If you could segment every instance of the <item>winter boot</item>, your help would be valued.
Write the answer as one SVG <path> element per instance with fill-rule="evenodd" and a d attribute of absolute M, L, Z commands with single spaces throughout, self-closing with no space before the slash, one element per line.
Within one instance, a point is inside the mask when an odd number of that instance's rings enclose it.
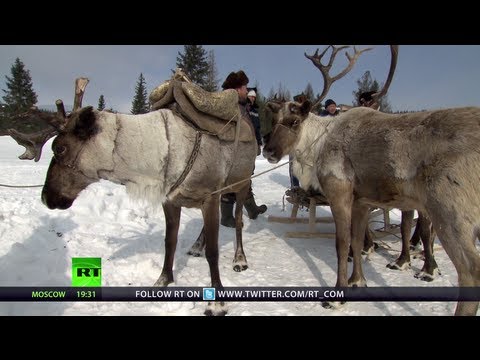
<path fill-rule="evenodd" d="M 235 204 L 229 203 L 221 202 L 221 225 L 228 227 L 235 228 L 235 219 L 232 214 L 233 214 L 233 205 Z"/>
<path fill-rule="evenodd" d="M 265 213 L 267 209 L 267 206 L 263 204 L 264 205 L 258 206 L 256 204 L 253 195 L 248 198 L 245 201 L 245 202 L 244 206 L 247 211 L 249 219 L 255 219 L 257 218 L 259 214 Z"/>

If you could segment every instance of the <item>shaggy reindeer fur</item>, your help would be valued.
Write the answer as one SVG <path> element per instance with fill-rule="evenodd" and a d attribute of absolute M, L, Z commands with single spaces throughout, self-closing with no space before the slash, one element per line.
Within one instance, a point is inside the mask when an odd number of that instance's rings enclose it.
<path fill-rule="evenodd" d="M 76 170 L 83 174 L 86 181 L 94 182 L 103 179 L 125 185 L 128 194 L 135 198 L 159 205 L 167 201 L 186 207 L 199 207 L 211 192 L 228 184 L 244 179 L 243 171 L 252 172 L 254 158 L 251 143 L 239 143 L 237 153 L 243 155 L 234 157 L 234 142 L 220 142 L 217 137 L 203 135 L 199 154 L 184 182 L 170 195 L 169 190 L 182 173 L 191 154 L 195 141 L 195 130 L 168 110 L 161 110 L 141 115 L 128 115 L 94 111 L 87 108 L 77 117 L 70 120 L 66 134 L 59 135 L 52 145 L 55 156 L 51 165 L 75 162 Z M 45 185 L 53 202 L 53 193 L 73 201 L 84 187 L 78 188 L 74 182 L 69 188 L 57 183 L 62 179 L 51 172 Z M 92 124 L 85 125 L 99 128 L 90 137 L 80 142 L 74 133 L 74 129 L 78 133 L 90 115 Z M 55 149 L 61 146 L 66 146 L 68 150 L 75 149 L 60 156 Z"/>
<path fill-rule="evenodd" d="M 395 207 L 404 210 L 418 209 L 428 214 L 443 246 L 458 271 L 459 286 L 480 286 L 480 256 L 475 246 L 475 242 L 479 235 L 480 217 L 480 192 L 477 187 L 480 174 L 480 108 L 471 107 L 395 115 L 387 114 L 366 108 L 354 108 L 334 118 L 322 118 L 310 113 L 310 104 L 286 103 L 278 112 L 278 124 L 264 150 L 264 156 L 271 162 L 277 162 L 285 155 L 294 150 L 297 158 L 294 164 L 294 174 L 300 178 L 303 186 L 311 186 L 323 192 L 329 201 L 335 221 L 338 263 L 337 286 L 358 285 L 363 287 L 366 283 L 362 270 L 360 254 L 364 232 L 367 225 L 369 207 Z M 458 302 L 455 314 L 460 315 L 476 315 L 479 302 Z M 354 254 L 354 267 L 352 275 L 347 282 L 347 253 L 351 241 Z"/>
<path fill-rule="evenodd" d="M 206 242 L 206 256 L 210 266 L 212 286 L 221 287 L 218 265 L 218 214 L 220 193 L 210 196 L 212 192 L 230 184 L 249 178 L 253 171 L 257 148 L 255 138 L 250 142 L 239 142 L 236 149 L 233 142 L 224 142 L 213 136 L 203 133 L 198 154 L 191 169 L 181 184 L 172 192 L 172 187 L 182 175 L 194 148 L 197 131 L 169 110 L 159 110 L 142 115 L 126 115 L 95 111 L 88 107 L 73 113 L 67 124 L 66 130 L 59 134 L 52 144 L 54 154 L 42 193 L 42 201 L 51 209 L 65 209 L 70 207 L 80 192 L 90 184 L 102 179 L 125 185 L 128 194 L 135 198 L 145 200 L 155 205 L 163 204 L 166 220 L 166 251 L 164 268 L 156 285 L 165 286 L 173 281 L 173 258 L 177 240 L 181 206 L 201 208 L 204 219 L 204 231 Z M 249 181 L 225 190 L 225 192 L 237 192 L 236 226 L 237 244 L 234 263 L 246 264 L 241 235 L 241 222 L 243 203 L 249 187 Z"/>

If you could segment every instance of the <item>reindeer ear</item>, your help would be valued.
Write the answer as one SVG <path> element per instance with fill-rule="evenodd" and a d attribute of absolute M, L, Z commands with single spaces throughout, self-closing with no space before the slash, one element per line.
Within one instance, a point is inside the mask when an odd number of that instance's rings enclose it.
<path fill-rule="evenodd" d="M 299 105 L 297 104 L 299 103 L 290 103 L 289 105 L 289 109 L 292 114 L 299 115 L 303 117 L 304 116 L 308 115 L 309 112 L 312 106 L 311 102 L 307 100 L 305 102 Z"/>
<path fill-rule="evenodd" d="M 81 140 L 86 140 L 98 132 L 98 127 L 96 124 L 96 119 L 95 114 L 92 106 L 88 106 L 79 110 L 75 115 L 77 118 L 75 122 L 75 127 L 73 131 L 74 135 Z"/>
<path fill-rule="evenodd" d="M 266 105 L 268 109 L 272 111 L 274 113 L 278 113 L 280 110 L 282 106 L 281 104 L 274 102 L 268 102 Z"/>
<path fill-rule="evenodd" d="M 306 116 L 304 115 L 308 115 L 312 107 L 312 103 L 308 100 L 307 100 L 302 103 L 300 110 L 301 115 Z"/>

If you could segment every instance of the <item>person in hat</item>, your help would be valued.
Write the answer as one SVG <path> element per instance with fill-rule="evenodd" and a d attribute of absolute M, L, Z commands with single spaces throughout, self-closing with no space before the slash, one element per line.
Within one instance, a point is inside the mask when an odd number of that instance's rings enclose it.
<path fill-rule="evenodd" d="M 247 88 L 248 91 L 247 96 L 248 101 L 247 102 L 246 108 L 249 115 L 254 128 L 258 146 L 257 156 L 261 154 L 262 138 L 260 128 L 260 119 L 258 111 L 258 104 L 256 103 L 257 93 L 257 87 L 253 88 Z"/>
<path fill-rule="evenodd" d="M 376 93 L 376 91 L 367 91 L 369 92 L 364 92 L 360 94 L 359 99 L 359 105 L 363 107 L 372 107 L 373 104 L 374 106 L 374 100 L 372 95 Z"/>
<path fill-rule="evenodd" d="M 251 121 L 252 121 L 247 110 L 247 99 L 249 91 L 247 87 L 249 80 L 245 72 L 241 70 L 237 72 L 231 72 L 227 77 L 222 85 L 223 90 L 234 89 L 237 91 L 239 99 L 239 105 L 242 116 L 244 116 Z M 235 228 L 235 219 L 233 215 L 233 206 L 235 202 L 235 193 L 229 193 L 221 196 L 221 225 L 228 227 Z M 250 188 L 244 206 L 246 209 L 250 219 L 256 219 L 259 215 L 267 211 L 267 205 L 256 206 L 250 180 Z M 257 144 L 261 144 L 261 140 L 257 136 L 257 130 L 255 133 L 257 140 Z M 251 96 L 254 93 L 250 93 Z M 260 133 L 258 130 L 258 136 Z"/>
<path fill-rule="evenodd" d="M 338 109 L 337 111 L 337 106 L 334 100 L 330 99 L 327 99 L 325 103 L 325 108 L 320 114 L 320 116 L 337 116 L 339 113 Z"/>

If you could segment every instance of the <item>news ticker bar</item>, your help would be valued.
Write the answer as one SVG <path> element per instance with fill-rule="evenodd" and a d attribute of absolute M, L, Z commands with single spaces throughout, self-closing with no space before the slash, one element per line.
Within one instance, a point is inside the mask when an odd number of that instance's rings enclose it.
<path fill-rule="evenodd" d="M 316 301 L 454 301 L 480 301 L 480 287 L 459 288 L 447 287 L 380 287 L 358 288 L 310 287 L 226 287 L 222 288 L 200 287 L 174 287 L 0 287 L 0 301 L 22 301 L 26 302 L 59 301 L 186 301 Z"/>

